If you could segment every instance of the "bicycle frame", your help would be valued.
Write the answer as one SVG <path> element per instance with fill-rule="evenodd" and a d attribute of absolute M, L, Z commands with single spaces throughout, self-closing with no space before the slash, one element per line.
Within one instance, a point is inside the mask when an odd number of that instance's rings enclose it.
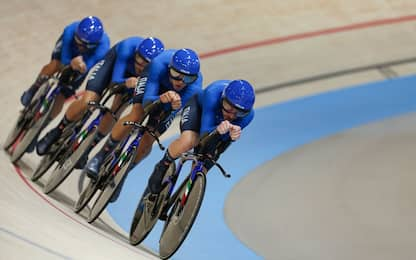
<path fill-rule="evenodd" d="M 145 132 L 148 132 L 156 141 L 158 143 L 161 150 L 165 149 L 160 143 L 158 138 L 152 130 L 149 131 L 148 127 L 134 122 L 125 122 L 124 125 L 133 125 L 137 129 L 130 131 L 129 135 L 121 143 L 121 144 L 117 150 L 122 152 L 120 156 L 116 156 L 114 150 L 111 154 L 113 157 L 109 168 L 113 176 L 117 174 L 121 167 L 123 163 L 126 159 L 133 149 L 137 149 L 143 136 Z M 145 112 L 145 115 L 142 121 L 143 122 L 146 117 L 150 115 L 150 111 L 160 103 L 159 99 L 149 106 L 148 112 Z M 134 134 L 135 136 L 131 141 L 126 150 L 125 147 Z"/>
<path fill-rule="evenodd" d="M 136 135 L 130 143 L 125 151 L 119 156 L 114 156 L 114 157 L 111 163 L 110 169 L 113 176 L 117 174 L 121 167 L 123 163 L 134 148 L 135 150 L 139 145 L 142 137 L 143 137 L 144 132 L 145 131 L 141 130 L 136 133 Z M 129 135 L 123 142 L 120 149 L 122 151 L 133 134 L 131 132 Z"/>
<path fill-rule="evenodd" d="M 172 196 L 172 194 L 176 184 L 178 178 L 184 164 L 188 161 L 193 161 L 194 164 L 186 182 L 182 183 L 186 185 L 186 190 L 181 200 L 181 207 L 185 204 L 191 187 L 196 178 L 198 172 L 203 172 L 204 168 L 204 162 L 200 159 L 200 155 L 196 155 L 192 153 L 187 153 L 182 156 L 177 165 L 176 169 L 175 174 L 169 176 L 162 182 L 162 186 L 169 185 L 170 183 L 170 187 L 168 193 L 169 201 L 165 207 L 170 208 L 181 190 L 179 187 Z"/>
<path fill-rule="evenodd" d="M 35 111 L 37 111 L 35 115 L 34 114 L 34 118 L 33 122 L 35 122 L 40 119 L 49 108 L 49 106 L 54 98 L 61 92 L 60 87 L 59 85 L 51 91 L 52 86 L 51 85 L 53 84 L 48 83 L 47 88 L 45 92 L 47 94 L 41 97 L 41 101 L 38 103 Z"/>
<path fill-rule="evenodd" d="M 232 176 L 226 173 L 222 166 L 212 159 L 202 154 L 197 153 L 193 152 L 189 152 L 182 154 L 177 164 L 175 173 L 169 176 L 162 181 L 162 186 L 170 185 L 168 192 L 169 202 L 165 205 L 165 209 L 169 209 L 171 207 L 181 191 L 183 186 L 186 185 L 186 189 L 181 199 L 181 206 L 184 206 L 186 202 L 191 188 L 197 176 L 197 172 L 207 173 L 205 166 L 205 159 L 209 159 L 220 171 L 224 177 L 229 178 Z M 183 166 L 187 161 L 192 161 L 193 163 L 192 169 L 186 180 L 182 182 L 180 187 L 176 190 L 174 194 L 172 195 L 178 178 Z M 204 143 L 208 142 L 207 140 L 218 133 L 215 131 L 208 136 L 211 136 L 202 141 Z"/>
<path fill-rule="evenodd" d="M 73 143 L 72 150 L 75 151 L 78 147 L 93 129 L 97 128 L 106 113 L 113 113 L 104 106 L 110 98 L 115 94 L 114 92 L 108 93 L 110 92 L 108 88 L 106 88 L 101 96 L 105 97 L 101 105 L 98 105 L 94 102 L 90 102 L 89 105 L 96 107 L 100 110 L 99 114 L 96 117 L 80 134 L 79 131 L 74 131 L 74 132 L 70 139 Z M 81 128 L 87 121 L 90 117 L 94 110 L 89 108 L 83 117 L 76 125 Z M 117 107 L 114 113 L 116 114 L 123 106 L 123 102 Z"/>

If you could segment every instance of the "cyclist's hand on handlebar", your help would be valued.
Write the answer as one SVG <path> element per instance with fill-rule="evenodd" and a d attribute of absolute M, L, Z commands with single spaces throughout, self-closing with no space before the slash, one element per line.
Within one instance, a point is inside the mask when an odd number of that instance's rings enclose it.
<path fill-rule="evenodd" d="M 222 135 L 228 132 L 230 128 L 231 123 L 227 120 L 225 120 L 221 122 L 217 127 L 217 129 L 218 133 Z"/>
<path fill-rule="evenodd" d="M 86 65 L 83 60 L 82 56 L 77 56 L 71 60 L 70 65 L 73 70 L 78 71 L 81 73 L 85 73 L 87 69 L 86 66 Z"/>
<path fill-rule="evenodd" d="M 239 139 L 241 134 L 241 128 L 240 126 L 231 124 L 228 120 L 223 120 L 217 127 L 217 129 L 218 133 L 222 135 L 228 133 L 226 132 L 230 132 L 230 136 L 233 141 Z"/>
<path fill-rule="evenodd" d="M 176 110 L 180 108 L 181 106 L 181 98 L 179 94 L 174 91 L 168 91 L 159 96 L 162 103 L 171 103 L 172 109 Z"/>
<path fill-rule="evenodd" d="M 234 141 L 239 139 L 241 135 L 241 128 L 240 126 L 231 124 L 230 130 L 230 134 L 231 140 L 233 140 Z"/>
<path fill-rule="evenodd" d="M 136 88 L 138 81 L 137 77 L 129 77 L 125 82 L 126 87 L 129 88 Z"/>

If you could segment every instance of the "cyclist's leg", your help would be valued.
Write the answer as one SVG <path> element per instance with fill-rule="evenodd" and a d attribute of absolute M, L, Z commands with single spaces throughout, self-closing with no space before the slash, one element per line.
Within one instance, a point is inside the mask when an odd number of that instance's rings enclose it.
<path fill-rule="evenodd" d="M 127 136 L 130 131 L 131 131 L 132 127 L 122 125 L 126 121 L 140 121 L 143 116 L 143 106 L 139 103 L 137 103 L 132 106 L 130 113 L 123 117 L 118 120 L 114 126 L 111 133 L 109 138 L 101 149 L 88 163 L 85 168 L 86 171 L 89 177 L 96 178 L 100 167 L 105 158 L 118 144 L 123 138 Z"/>
<path fill-rule="evenodd" d="M 143 99 L 143 92 L 139 93 L 136 92 L 132 100 L 133 105 L 129 114 L 119 119 L 115 124 L 111 132 L 111 138 L 116 141 L 120 141 L 121 140 L 128 135 L 132 128 L 131 126 L 126 126 L 122 124 L 127 121 L 131 121 L 138 122 L 142 120 L 143 119 L 144 111 L 142 103 Z"/>
<path fill-rule="evenodd" d="M 83 156 L 82 156 L 78 162 L 75 167 L 76 169 L 80 169 L 84 168 L 87 163 L 89 154 L 92 150 L 107 134 L 111 129 L 114 120 L 111 114 L 110 113 L 106 113 L 103 117 L 98 127 L 98 130 L 92 143 L 85 151 Z M 121 104 L 122 100 L 120 95 L 116 95 L 114 98 L 111 110 L 113 113 L 120 105 L 121 107 L 122 108 L 118 110 L 117 116 L 119 116 L 127 105 L 128 104 Z"/>
<path fill-rule="evenodd" d="M 34 83 L 23 93 L 21 97 L 21 101 L 22 105 L 26 106 L 30 104 L 31 100 L 41 85 L 50 77 L 61 69 L 62 65 L 60 61 L 61 52 L 62 46 L 62 34 L 56 42 L 55 47 L 52 53 L 50 62 L 43 66 Z"/>
<path fill-rule="evenodd" d="M 152 193 L 158 193 L 162 190 L 161 182 L 166 171 L 171 163 L 175 161 L 181 154 L 189 150 L 194 147 L 198 144 L 200 125 L 201 108 L 200 108 L 196 95 L 185 105 L 181 117 L 180 131 L 181 129 L 181 135 L 175 140 L 170 144 L 162 159 L 156 164 L 154 170 L 149 179 L 148 183 L 148 187 Z"/>
<path fill-rule="evenodd" d="M 75 100 L 75 101 L 71 103 L 66 112 L 65 115 L 64 115 L 69 122 L 73 122 L 78 120 L 82 118 L 82 115 L 86 112 L 88 107 L 88 103 L 91 101 L 99 101 L 100 97 L 100 95 L 94 91 L 86 90 L 81 99 Z"/>
<path fill-rule="evenodd" d="M 111 114 L 107 113 L 106 113 L 103 118 L 98 128 L 98 131 L 104 135 L 106 135 L 112 128 L 114 124 L 114 120 Z M 111 108 L 111 112 L 115 113 L 117 109 L 118 109 L 116 116 L 119 117 L 120 115 L 128 105 L 129 104 L 124 103 L 123 105 L 123 99 L 122 101 L 123 94 L 116 94 L 114 98 Z"/>
<path fill-rule="evenodd" d="M 98 102 L 99 101 L 104 90 L 107 86 L 111 80 L 111 76 L 113 71 L 113 67 L 116 56 L 115 52 L 111 49 L 108 54 L 101 60 L 94 65 L 91 69 L 90 75 L 87 80 L 86 90 L 82 98 L 71 103 L 65 114 L 66 119 L 70 122 L 76 121 L 82 118 L 83 114 L 87 111 L 88 107 L 88 103 L 92 101 Z M 83 81 L 75 83 L 77 88 Z"/>
<path fill-rule="evenodd" d="M 139 145 L 135 161 L 134 160 L 135 164 L 141 163 L 140 162 L 149 155 L 152 149 L 152 146 L 155 140 L 150 134 L 146 133 L 145 133 L 142 138 Z"/>
<path fill-rule="evenodd" d="M 51 145 L 57 141 L 61 135 L 64 128 L 72 122 L 68 120 L 65 116 L 60 122 L 58 126 L 49 131 L 42 139 L 40 139 L 36 147 L 37 153 L 42 156 L 47 153 Z M 71 83 L 71 85 L 66 86 L 62 86 L 60 94 L 56 97 L 56 101 L 57 100 L 53 109 L 51 119 L 55 118 L 62 110 L 63 105 L 66 99 L 74 95 L 76 90 L 81 84 L 85 77 L 85 76 L 80 77 L 75 81 Z"/>
<path fill-rule="evenodd" d="M 161 112 L 161 111 L 155 113 L 158 115 L 151 115 L 148 122 L 148 126 L 155 128 L 155 133 L 157 137 L 159 137 L 169 128 L 173 121 L 174 117 L 174 115 L 170 115 L 166 118 L 161 121 L 158 118 Z M 138 149 L 137 155 L 135 159 L 135 163 L 137 164 L 140 162 L 149 155 L 152 149 L 152 146 L 155 140 L 148 132 L 145 132 L 142 138 L 139 146 Z"/>

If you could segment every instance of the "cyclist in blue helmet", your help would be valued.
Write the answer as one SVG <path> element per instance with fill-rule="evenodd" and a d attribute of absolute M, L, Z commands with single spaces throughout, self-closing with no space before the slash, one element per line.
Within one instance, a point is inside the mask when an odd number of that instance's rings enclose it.
<path fill-rule="evenodd" d="M 81 20 L 81 21 L 78 25 L 75 36 L 75 40 L 77 44 L 81 47 L 86 47 L 83 49 L 90 49 L 96 47 L 96 46 L 100 41 L 102 37 L 104 32 L 102 23 L 98 17 L 90 16 L 89 16 Z"/>
<path fill-rule="evenodd" d="M 108 36 L 105 32 L 102 24 L 98 17 L 88 16 L 80 21 L 76 21 L 66 26 L 63 32 L 58 39 L 52 53 L 50 62 L 43 66 L 37 78 L 30 88 L 25 91 L 21 97 L 21 103 L 25 106 L 29 105 L 34 95 L 39 88 L 46 80 L 65 66 L 70 65 L 73 70 L 78 72 L 82 75 L 76 80 L 70 88 L 63 88 L 62 93 L 58 96 L 53 117 L 59 113 L 65 99 L 73 95 L 75 91 L 80 85 L 84 79 L 87 72 L 96 62 L 104 57 L 110 46 L 110 41 Z"/>
<path fill-rule="evenodd" d="M 42 155 L 46 153 L 51 145 L 58 140 L 64 128 L 72 122 L 79 120 L 88 108 L 88 103 L 92 101 L 98 102 L 104 90 L 108 87 L 116 85 L 122 85 L 123 91 L 116 95 L 113 100 L 112 113 L 120 106 L 125 106 L 117 111 L 120 115 L 128 103 L 126 99 L 123 99 L 126 95 L 132 97 L 139 80 L 146 80 L 148 72 L 147 68 L 149 63 L 164 50 L 164 44 L 157 38 L 129 37 L 119 42 L 110 49 L 103 59 L 98 62 L 93 68 L 87 81 L 86 90 L 82 98 L 73 102 L 69 107 L 60 123 L 41 139 L 37 146 L 37 150 L 38 154 Z M 107 113 L 104 117 L 99 126 L 94 146 L 108 133 L 112 126 L 113 122 L 112 115 Z M 88 158 L 84 157 L 76 168 L 83 168 Z M 136 96 L 135 99 L 141 107 L 142 96 Z"/>
<path fill-rule="evenodd" d="M 215 160 L 218 160 L 220 154 L 224 152 L 231 143 L 239 139 L 241 135 L 241 130 L 251 123 L 254 117 L 254 111 L 253 107 L 255 100 L 255 95 L 254 90 L 251 84 L 244 80 L 218 80 L 209 85 L 198 95 L 193 96 L 185 106 L 182 112 L 180 124 L 181 135 L 171 143 L 162 159 L 156 164 L 153 172 L 149 179 L 148 187 L 151 192 L 157 195 L 161 190 L 161 182 L 164 175 L 170 164 L 175 160 L 183 153 L 195 147 L 199 143 L 200 137 L 205 135 L 216 129 L 219 134 L 218 140 L 214 140 L 215 144 L 209 145 L 214 151 L 204 151 L 216 155 Z M 207 165 L 208 169 L 213 165 Z"/>
<path fill-rule="evenodd" d="M 124 117 L 118 120 L 113 129 L 110 136 L 107 141 L 98 153 L 90 160 L 84 169 L 89 177 L 94 179 L 96 178 L 101 165 L 105 158 L 130 131 L 131 127 L 122 125 L 126 121 L 140 121 L 143 116 L 143 106 L 156 100 L 160 99 L 163 105 L 160 109 L 166 111 L 170 111 L 169 116 L 161 120 L 157 119 L 159 115 L 152 115 L 150 119 L 153 125 L 156 127 L 158 136 L 162 135 L 171 124 L 173 119 L 178 111 L 182 109 L 184 104 L 194 95 L 202 91 L 202 75 L 200 71 L 200 64 L 198 55 L 192 49 L 186 49 L 172 50 L 165 51 L 153 60 L 150 65 L 147 81 L 139 81 L 138 85 L 135 92 L 136 97 L 141 97 L 133 100 L 133 107 L 130 113 Z M 140 144 L 135 162 L 137 164 L 151 152 L 152 145 L 154 141 L 153 137 L 146 133 L 143 137 Z M 119 194 L 117 191 L 114 200 L 115 200 Z"/>

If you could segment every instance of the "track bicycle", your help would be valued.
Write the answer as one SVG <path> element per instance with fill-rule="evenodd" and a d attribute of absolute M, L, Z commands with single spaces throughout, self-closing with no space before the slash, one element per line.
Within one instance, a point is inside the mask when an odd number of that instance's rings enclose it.
<path fill-rule="evenodd" d="M 50 117 L 55 103 L 55 99 L 61 92 L 61 87 L 71 87 L 72 82 L 80 77 L 80 74 L 67 66 L 53 76 L 41 85 L 32 100 L 30 104 L 21 111 L 16 123 L 12 130 L 9 134 L 4 144 L 4 149 L 7 150 L 13 146 L 11 157 L 11 161 L 14 163 L 18 161 L 25 153 L 36 145 L 37 139 L 42 130 L 47 126 L 50 121 Z"/>
<path fill-rule="evenodd" d="M 140 123 L 134 122 L 124 122 L 124 125 L 134 126 L 129 135 L 106 157 L 100 169 L 97 180 L 90 180 L 86 188 L 82 191 L 78 200 L 74 206 L 74 211 L 77 213 L 81 211 L 89 202 L 93 197 L 96 192 L 100 190 L 100 193 L 94 203 L 90 211 L 87 221 L 91 223 L 98 217 L 108 204 L 116 191 L 123 182 L 134 163 L 137 154 L 137 150 L 140 144 L 141 139 L 146 132 L 150 134 L 156 141 L 160 149 L 164 151 L 164 148 L 155 132 L 155 126 L 148 126 L 145 122 L 155 111 L 159 111 L 161 107 L 161 102 L 158 100 L 148 105 L 144 109 L 144 116 Z M 159 123 L 169 114 L 164 111 L 159 115 Z"/>
<path fill-rule="evenodd" d="M 90 148 L 95 140 L 98 132 L 98 127 L 105 114 L 110 113 L 115 121 L 117 120 L 117 115 L 120 110 L 123 109 L 130 98 L 130 94 L 127 92 L 122 95 L 122 100 L 119 106 L 118 106 L 113 113 L 110 108 L 105 105 L 114 95 L 124 92 L 125 87 L 124 85 L 115 85 L 110 88 L 106 88 L 103 93 L 102 102 L 97 103 L 93 101 L 89 102 L 89 107 L 81 121 L 88 123 L 89 118 L 93 115 L 94 111 L 99 110 L 98 115 L 88 124 L 81 126 L 81 129 L 74 138 L 71 138 L 71 143 L 68 144 L 69 147 L 64 154 L 47 181 L 44 187 L 44 193 L 48 194 L 57 188 L 69 175 L 84 156 L 87 156 L 91 149 Z"/>
<path fill-rule="evenodd" d="M 176 166 L 174 161 L 166 172 L 162 182 L 162 191 L 158 194 L 152 194 L 147 187 L 139 202 L 134 215 L 130 230 L 130 244 L 136 245 L 143 241 L 153 228 L 158 219 L 165 220 L 164 226 L 159 243 L 159 254 L 162 259 L 166 259 L 173 255 L 179 248 L 188 234 L 197 216 L 204 197 L 206 184 L 206 175 L 209 169 L 213 166 L 217 167 L 226 179 L 232 176 L 227 174 L 221 165 L 216 162 L 217 154 L 211 155 L 205 152 L 207 147 L 212 145 L 214 140 L 218 140 L 219 134 L 214 130 L 213 132 L 201 139 L 199 147 L 192 152 L 188 152 L 181 155 Z M 192 162 L 191 172 L 188 175 L 174 192 L 174 188 L 184 164 L 189 161 Z M 217 145 L 229 145 L 221 142 Z"/>

